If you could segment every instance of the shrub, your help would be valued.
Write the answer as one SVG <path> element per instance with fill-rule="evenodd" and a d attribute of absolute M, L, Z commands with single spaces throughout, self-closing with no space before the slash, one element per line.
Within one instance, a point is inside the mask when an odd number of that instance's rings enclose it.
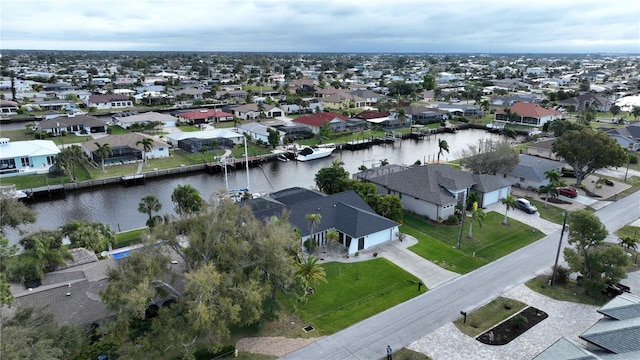
<path fill-rule="evenodd" d="M 449 225 L 454 225 L 458 223 L 458 218 L 457 216 L 452 214 L 447 218 L 446 223 Z"/>
<path fill-rule="evenodd" d="M 632 164 L 637 164 L 638 162 L 638 158 L 637 156 L 633 154 L 629 154 L 629 163 Z"/>
<path fill-rule="evenodd" d="M 522 327 L 528 323 L 528 319 L 523 315 L 521 314 L 514 316 L 513 321 L 514 325 L 518 328 Z"/>
<path fill-rule="evenodd" d="M 567 283 L 569 279 L 570 270 L 560 265 L 558 265 L 556 269 L 556 271 L 554 283 L 559 284 L 567 284 Z"/>

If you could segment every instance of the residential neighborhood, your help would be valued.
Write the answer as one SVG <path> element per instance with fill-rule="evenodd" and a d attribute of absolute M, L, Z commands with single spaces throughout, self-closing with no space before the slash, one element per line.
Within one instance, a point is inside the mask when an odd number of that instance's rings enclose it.
<path fill-rule="evenodd" d="M 467 350 L 487 351 L 488 358 L 520 358 L 507 347 L 481 345 L 476 339 L 498 329 L 496 324 L 525 315 L 510 312 L 472 337 L 453 324 L 499 297 L 510 295 L 550 316 L 511 338 L 517 349 L 539 338 L 540 342 L 524 351 L 529 358 L 556 359 L 619 354 L 634 357 L 640 350 L 630 341 L 617 345 L 606 331 L 637 335 L 632 325 L 638 316 L 622 316 L 620 308 L 638 308 L 637 242 L 640 139 L 640 72 L 638 56 L 621 54 L 373 54 L 162 52 L 86 53 L 3 50 L 0 77 L 0 181 L 7 186 L 0 199 L 35 208 L 41 203 L 60 201 L 58 212 L 71 214 L 54 229 L 31 230 L 35 219 L 2 223 L 22 249 L 0 268 L 9 280 L 13 304 L 6 316 L 31 306 L 49 308 L 56 323 L 93 331 L 91 356 L 128 357 L 181 355 L 176 346 L 163 355 L 153 343 L 154 336 L 193 336 L 182 343 L 188 356 L 202 350 L 209 357 L 251 353 L 288 359 L 319 358 L 326 348 L 331 359 L 352 345 L 334 339 L 342 332 L 376 331 L 375 341 L 434 359 L 464 358 Z M 557 324 L 564 305 L 531 285 L 536 282 L 553 283 L 558 268 L 574 296 L 598 304 L 600 308 L 569 309 L 594 326 L 576 334 Z M 610 267 L 587 273 L 571 250 L 579 246 L 581 221 L 594 223 L 594 257 L 613 259 Z M 92 202 L 106 216 L 135 218 L 136 230 L 86 220 L 76 207 Z M 107 331 L 122 316 L 132 334 L 115 347 L 97 329 Z M 354 358 L 376 358 L 376 345 L 352 335 Z M 237 339 L 234 330 L 251 324 L 273 324 L 275 330 Z M 144 193 L 121 204 L 101 202 L 130 186 Z M 333 150 L 304 163 L 296 155 L 328 147 Z M 464 351 L 443 340 L 433 347 L 425 344 L 441 336 L 455 338 Z M 72 194 L 80 191 L 99 195 L 81 205 Z M 621 293 L 616 298 L 605 291 L 620 284 Z M 399 336 L 386 338 L 380 330 L 389 327 Z M 52 187 L 63 189 L 62 200 L 51 196 Z M 265 350 L 257 338 L 277 342 Z M 160 321 L 176 321 L 173 326 L 156 329 Z M 209 316 L 212 309 L 219 309 L 219 320 Z M 206 181 L 190 180 L 206 172 Z M 15 190 L 30 193 L 18 200 Z M 261 185 L 250 184 L 250 173 Z"/>

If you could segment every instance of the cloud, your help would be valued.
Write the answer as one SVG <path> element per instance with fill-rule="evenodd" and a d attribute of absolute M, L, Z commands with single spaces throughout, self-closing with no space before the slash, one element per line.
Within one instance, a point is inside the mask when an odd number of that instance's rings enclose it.
<path fill-rule="evenodd" d="M 53 2 L 41 0 L 3 0 L 0 16 L 1 48 L 7 49 L 227 51 L 372 52 L 486 52 L 491 48 L 495 52 L 594 52 L 601 51 L 640 52 L 640 5 L 635 1 L 552 1 L 516 2 L 503 0 L 479 1 L 339 0 L 280 1 L 276 0 L 249 1 L 145 0 L 128 1 L 122 0 L 99 1 L 59 0 Z"/>

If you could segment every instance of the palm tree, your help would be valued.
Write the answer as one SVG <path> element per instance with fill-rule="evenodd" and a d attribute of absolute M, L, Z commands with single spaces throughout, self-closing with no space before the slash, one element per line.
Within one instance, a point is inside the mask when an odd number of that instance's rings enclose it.
<path fill-rule="evenodd" d="M 326 277 L 326 273 L 323 267 L 318 263 L 318 259 L 312 256 L 310 256 L 305 259 L 301 259 L 301 261 L 297 263 L 297 268 L 296 275 L 301 277 L 305 280 L 308 285 L 314 285 L 321 282 L 327 282 Z"/>
<path fill-rule="evenodd" d="M 550 183 L 545 186 L 541 186 L 540 193 L 546 193 L 544 205 L 544 208 L 547 208 L 548 204 L 548 201 L 549 197 L 555 199 L 558 197 L 559 193 L 556 184 L 552 183 Z"/>
<path fill-rule="evenodd" d="M 437 163 L 441 162 L 439 161 L 440 157 L 443 153 L 445 150 L 448 154 L 449 152 L 449 146 L 446 140 L 440 139 L 438 142 L 439 151 L 437 155 Z"/>
<path fill-rule="evenodd" d="M 97 142 L 95 142 L 96 148 L 97 146 L 96 153 L 99 157 L 100 156 L 102 164 L 102 172 L 105 172 L 105 158 L 108 158 L 111 154 L 112 156 L 113 152 L 110 146 L 110 144 L 106 143 L 102 144 L 102 145 Z"/>
<path fill-rule="evenodd" d="M 638 246 L 638 239 L 634 237 L 629 236 L 619 237 L 619 245 L 629 250 L 634 249 L 632 250 L 637 250 Z"/>
<path fill-rule="evenodd" d="M 136 146 L 138 146 L 142 145 L 143 149 L 143 160 L 146 164 L 147 160 L 147 155 L 146 155 L 153 147 L 153 140 L 150 138 L 146 137 L 136 142 Z"/>
<path fill-rule="evenodd" d="M 380 164 L 380 166 L 388 166 L 389 164 L 389 163 L 388 159 L 383 159 Z"/>
<path fill-rule="evenodd" d="M 148 215 L 147 226 L 152 227 L 153 212 L 157 212 L 161 210 L 162 205 L 159 200 L 156 196 L 151 194 L 146 194 L 141 200 L 138 206 L 138 212 L 144 213 Z"/>
<path fill-rule="evenodd" d="M 318 225 L 321 222 L 322 218 L 321 214 L 317 213 L 313 213 L 315 214 L 307 214 L 305 217 L 308 223 L 310 232 L 308 242 L 309 242 L 308 247 L 309 252 L 310 254 L 315 244 L 315 239 L 314 235 Z"/>
<path fill-rule="evenodd" d="M 397 117 L 400 121 L 402 125 L 404 125 L 406 121 L 406 109 L 401 107 L 397 109 Z"/>
<path fill-rule="evenodd" d="M 505 205 L 505 211 L 503 223 L 504 225 L 508 225 L 508 221 L 507 212 L 511 209 L 515 209 L 516 205 L 516 198 L 510 194 L 506 194 L 508 195 L 500 200 L 501 203 Z"/>
<path fill-rule="evenodd" d="M 471 217 L 470 218 L 469 232 L 468 236 L 469 238 L 473 238 L 472 233 L 472 227 L 474 222 L 477 222 L 479 226 L 482 226 L 485 214 L 482 210 L 482 209 L 478 207 L 478 203 L 474 201 L 472 208 L 470 212 Z"/>

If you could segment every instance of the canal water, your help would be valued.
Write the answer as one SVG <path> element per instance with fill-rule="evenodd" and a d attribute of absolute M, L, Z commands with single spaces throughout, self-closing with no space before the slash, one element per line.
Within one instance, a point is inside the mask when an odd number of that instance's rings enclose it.
<path fill-rule="evenodd" d="M 267 193 L 295 186 L 313 189 L 315 175 L 321 168 L 331 166 L 333 159 L 340 159 L 344 164 L 344 168 L 351 174 L 355 173 L 362 164 L 371 169 L 385 159 L 391 164 L 412 164 L 419 160 L 423 163 L 435 161 L 438 151 L 438 139 L 447 140 L 451 152 L 441 155 L 441 162 L 460 158 L 460 151 L 487 139 L 500 140 L 500 136 L 483 130 L 469 129 L 452 134 L 448 133 L 435 135 L 421 140 L 405 140 L 393 144 L 379 145 L 363 150 L 354 151 L 344 150 L 336 150 L 330 157 L 306 162 L 291 161 L 287 162 L 275 161 L 265 163 L 258 167 L 249 169 L 248 182 L 245 168 L 229 172 L 226 181 L 223 174 L 210 175 L 204 172 L 196 172 L 177 177 L 147 180 L 146 184 L 127 187 L 120 185 L 94 188 L 90 190 L 68 192 L 66 198 L 35 202 L 29 205 L 37 212 L 37 222 L 21 227 L 28 232 L 44 229 L 53 229 L 73 220 L 82 220 L 107 223 L 116 231 L 121 231 L 143 227 L 148 216 L 137 211 L 139 200 L 147 194 L 155 194 L 163 205 L 159 215 L 170 214 L 175 215 L 174 206 L 170 199 L 172 191 L 177 185 L 189 184 L 197 188 L 205 199 L 210 199 L 218 190 L 225 189 L 233 190 L 249 187 L 252 193 Z M 11 242 L 16 242 L 20 237 L 19 232 L 9 229 L 7 235 Z"/>

